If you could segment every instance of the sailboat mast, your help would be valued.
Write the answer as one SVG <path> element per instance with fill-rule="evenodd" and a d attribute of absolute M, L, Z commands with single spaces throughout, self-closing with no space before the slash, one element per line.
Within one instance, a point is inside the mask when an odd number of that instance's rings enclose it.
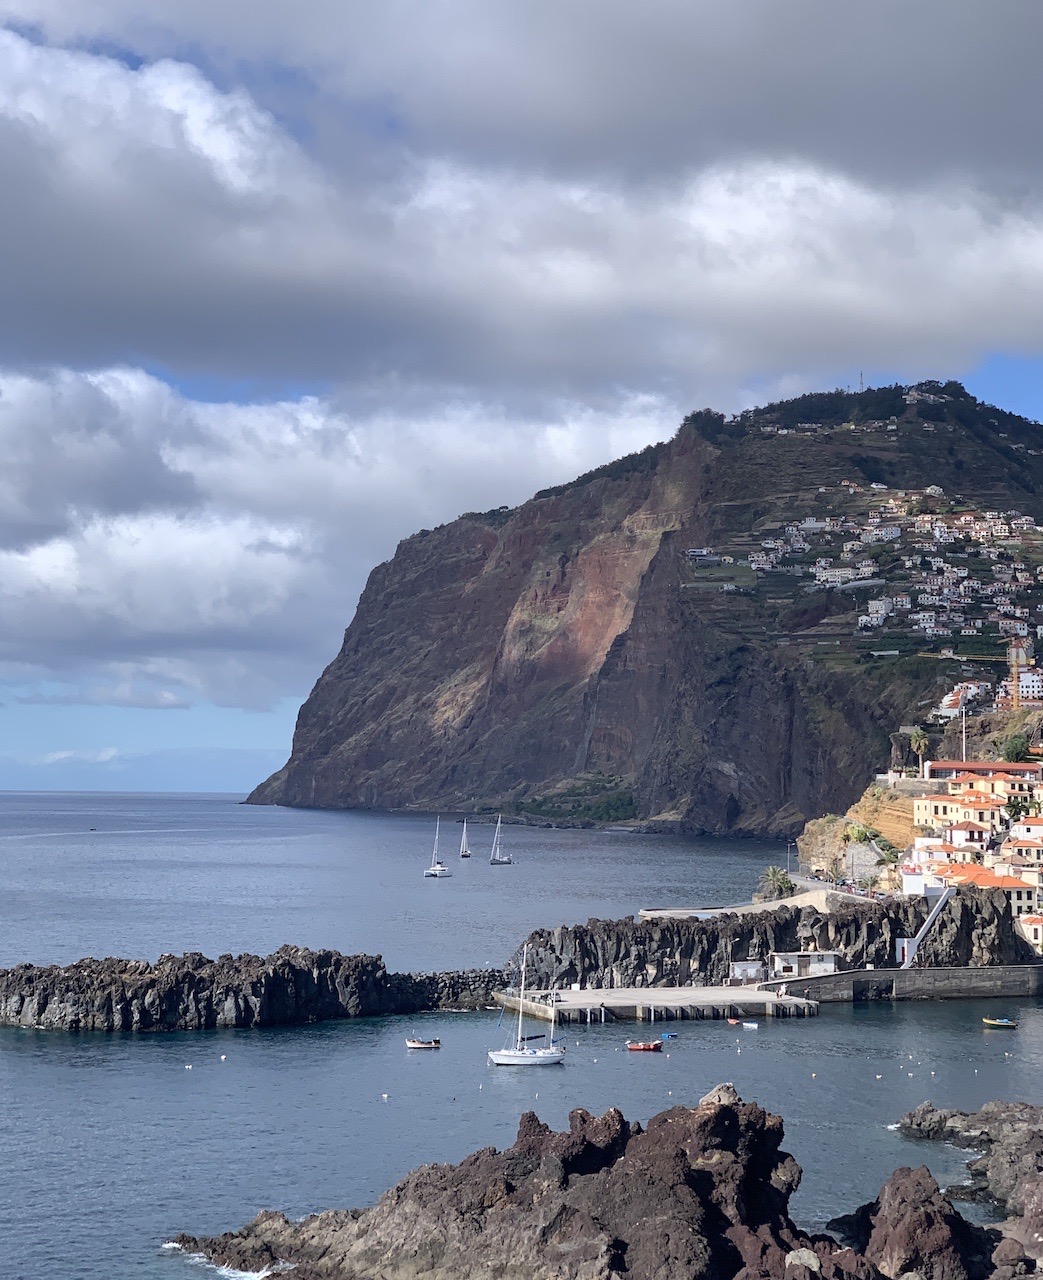
<path fill-rule="evenodd" d="M 436 815 L 436 828 L 432 858 L 432 867 L 436 864 L 438 857 L 439 833 L 439 816 Z"/>
<path fill-rule="evenodd" d="M 525 944 L 523 951 L 519 1003 L 519 1009 L 517 1039 L 517 1049 L 523 1048 L 523 1011 L 525 991 L 525 983 L 527 956 L 527 944 Z"/>

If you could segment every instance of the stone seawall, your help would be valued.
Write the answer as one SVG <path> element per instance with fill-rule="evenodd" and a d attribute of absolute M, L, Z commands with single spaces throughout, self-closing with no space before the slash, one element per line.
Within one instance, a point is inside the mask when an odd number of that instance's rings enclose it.
<path fill-rule="evenodd" d="M 927 918 L 923 898 L 897 898 L 874 902 L 853 903 L 827 913 L 812 906 L 797 910 L 782 904 L 754 915 L 724 914 L 709 920 L 655 918 L 650 920 L 592 921 L 582 925 L 535 931 L 529 938 L 529 981 L 537 988 L 677 986 L 726 984 L 731 961 L 765 960 L 771 951 L 838 951 L 844 969 L 896 968 L 896 940 L 915 936 Z M 1032 964 L 1038 957 L 1014 929 L 1009 901 L 1002 892 L 987 893 L 963 888 L 949 900 L 917 953 L 919 968 Z"/>
<path fill-rule="evenodd" d="M 223 955 L 215 961 L 198 953 L 162 957 L 155 963 L 117 959 L 86 959 L 65 967 L 23 965 L 0 972 L 0 1025 L 70 1031 L 145 1031 L 259 1027 L 448 1009 L 476 1009 L 492 1004 L 492 993 L 505 987 L 507 977 L 499 970 L 417 974 L 388 973 L 380 956 L 344 956 L 337 952 L 284 946 L 269 957 Z"/>
<path fill-rule="evenodd" d="M 1043 992 L 1043 965 L 1005 965 L 982 968 L 966 967 L 926 969 L 854 971 L 809 978 L 788 979 L 785 983 L 787 994 L 825 1003 L 846 1003 L 885 1000 L 903 1001 L 990 998 L 1017 998 L 1035 996 Z"/>

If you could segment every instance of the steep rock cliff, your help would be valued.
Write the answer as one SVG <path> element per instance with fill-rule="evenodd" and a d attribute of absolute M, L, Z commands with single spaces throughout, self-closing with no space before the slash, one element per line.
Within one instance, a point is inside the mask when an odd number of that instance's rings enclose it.
<path fill-rule="evenodd" d="M 692 571 L 687 547 L 757 547 L 772 531 L 852 495 L 839 482 L 849 477 L 972 493 L 977 500 L 1043 514 L 1043 460 L 1022 453 L 1013 472 L 1006 437 L 1017 434 L 1006 414 L 1004 439 L 982 422 L 985 409 L 966 399 L 942 438 L 923 433 L 935 427 L 912 419 L 876 443 L 837 429 L 805 437 L 763 433 L 758 416 L 732 424 L 707 410 L 687 419 L 674 439 L 537 496 L 519 508 L 474 514 L 404 540 L 393 559 L 373 570 L 341 648 L 300 711 L 290 760 L 248 798 L 253 802 L 319 807 L 406 806 L 640 817 L 692 832 L 751 834 L 796 832 L 810 816 L 847 809 L 889 755 L 889 733 L 917 703 L 958 672 L 957 665 L 918 655 L 919 642 L 883 660 L 851 647 L 852 620 L 833 628 L 830 618 L 853 609 L 851 592 L 808 592 L 806 576 Z M 867 412 L 895 411 L 884 393 L 867 392 Z M 835 415 L 857 414 L 860 397 L 840 397 Z M 962 455 L 974 450 L 974 474 L 964 475 Z M 764 421 L 788 420 L 777 405 Z"/>

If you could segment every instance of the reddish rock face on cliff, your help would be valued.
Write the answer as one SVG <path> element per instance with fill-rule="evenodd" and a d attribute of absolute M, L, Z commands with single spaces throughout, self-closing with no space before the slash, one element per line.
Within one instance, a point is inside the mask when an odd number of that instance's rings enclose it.
<path fill-rule="evenodd" d="M 686 548 L 747 545 L 750 551 L 783 523 L 819 513 L 845 477 L 884 470 L 895 484 L 980 488 L 993 504 L 1035 511 L 1035 498 L 1022 493 L 1000 502 L 1005 460 L 975 435 L 976 475 L 963 478 L 953 447 L 932 456 L 933 438 L 911 431 L 887 437 L 888 457 L 869 457 L 863 438 L 840 432 L 810 437 L 763 435 L 755 423 L 740 430 L 707 410 L 688 419 L 673 440 L 536 497 L 519 508 L 469 516 L 403 541 L 393 559 L 373 570 L 341 649 L 300 711 L 290 761 L 250 796 L 252 802 L 317 807 L 516 808 L 547 817 L 641 817 L 693 832 L 784 833 L 826 810 L 844 810 L 888 757 L 888 734 L 949 668 L 914 656 L 872 661 L 836 649 L 839 634 L 851 641 L 853 619 L 831 632 L 831 617 L 854 606 L 850 592 L 806 591 L 809 578 L 777 573 L 756 578 L 745 566 L 693 571 Z"/>

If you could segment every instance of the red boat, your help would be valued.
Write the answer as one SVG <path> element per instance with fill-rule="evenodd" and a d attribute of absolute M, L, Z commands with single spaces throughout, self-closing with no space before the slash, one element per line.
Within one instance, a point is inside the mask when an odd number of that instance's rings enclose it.
<path fill-rule="evenodd" d="M 636 1042 L 626 1041 L 626 1047 L 629 1051 L 650 1052 L 662 1052 L 662 1040 L 648 1042 Z"/>

